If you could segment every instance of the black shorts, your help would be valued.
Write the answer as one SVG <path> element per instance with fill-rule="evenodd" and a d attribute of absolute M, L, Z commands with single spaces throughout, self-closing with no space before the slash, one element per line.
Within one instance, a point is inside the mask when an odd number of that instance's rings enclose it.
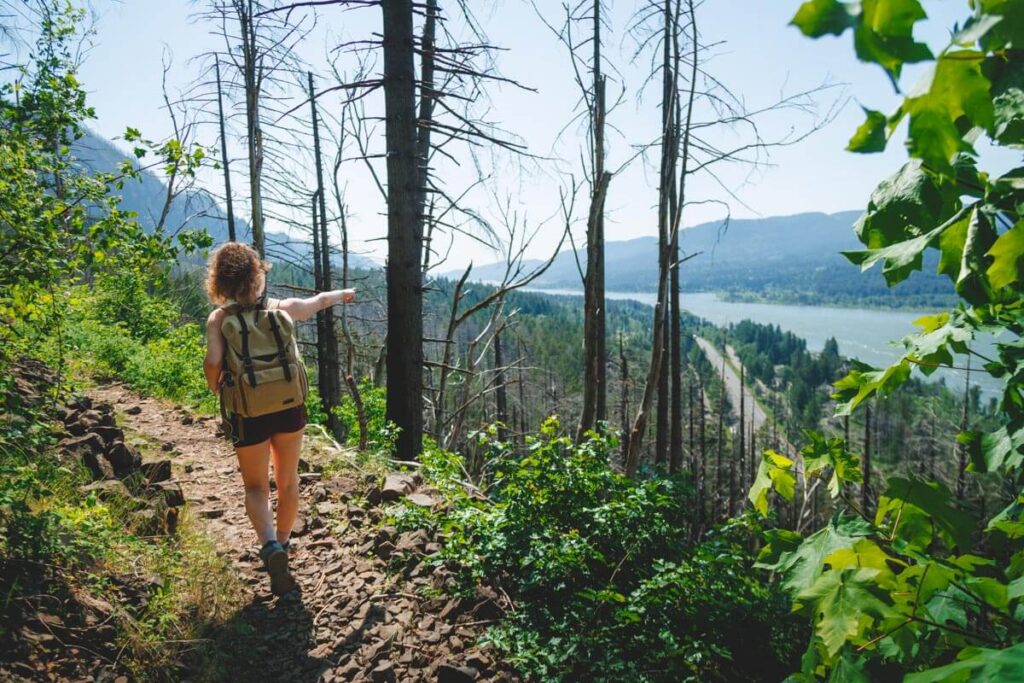
<path fill-rule="evenodd" d="M 243 417 L 236 414 L 228 414 L 224 426 L 225 436 L 231 440 L 234 447 L 237 448 L 255 445 L 266 441 L 276 434 L 283 433 L 292 433 L 303 429 L 307 423 L 307 416 L 304 404 L 289 409 L 256 417 Z"/>

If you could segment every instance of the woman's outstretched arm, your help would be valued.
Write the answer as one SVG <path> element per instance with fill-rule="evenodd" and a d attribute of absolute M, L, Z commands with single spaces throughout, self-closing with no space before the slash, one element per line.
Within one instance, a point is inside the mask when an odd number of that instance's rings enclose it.
<path fill-rule="evenodd" d="M 324 292 L 309 298 L 288 298 L 280 301 L 278 307 L 288 313 L 292 319 L 297 321 L 306 320 L 313 316 L 319 311 L 340 303 L 354 303 L 356 296 L 356 289 L 345 289 Z"/>

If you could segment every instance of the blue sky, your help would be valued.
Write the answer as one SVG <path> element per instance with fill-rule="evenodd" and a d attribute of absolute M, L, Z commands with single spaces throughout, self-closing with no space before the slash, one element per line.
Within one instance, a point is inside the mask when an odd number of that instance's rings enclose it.
<path fill-rule="evenodd" d="M 859 103 L 886 111 L 898 102 L 881 69 L 856 62 L 849 36 L 811 41 L 786 24 L 800 3 L 787 0 L 707 0 L 698 12 L 705 43 L 715 43 L 705 68 L 739 95 L 750 109 L 760 108 L 780 97 L 830 82 L 838 86 L 817 96 L 818 118 L 839 100 L 847 103 L 832 123 L 797 145 L 774 150 L 762 168 L 721 168 L 720 183 L 706 176 L 693 179 L 688 196 L 697 203 L 686 210 L 683 224 L 691 225 L 723 217 L 725 200 L 733 218 L 815 211 L 831 212 L 863 207 L 876 182 L 895 169 L 904 157 L 899 139 L 882 155 L 859 156 L 843 152 L 847 139 L 862 118 Z M 527 1 L 505 0 L 477 4 L 478 18 L 492 42 L 506 49 L 497 56 L 501 73 L 535 89 L 535 93 L 507 86 L 490 88 L 486 116 L 516 134 L 540 160 L 521 159 L 482 150 L 480 162 L 488 169 L 487 179 L 466 198 L 480 214 L 500 223 L 497 205 L 507 202 L 522 220 L 534 226 L 558 212 L 558 189 L 571 171 L 578 177 L 583 130 L 578 125 L 567 128 L 577 99 L 568 57 Z M 150 137 L 161 137 L 171 131 L 161 96 L 161 57 L 168 51 L 175 60 L 168 80 L 173 89 L 185 89 L 198 77 L 198 55 L 223 45 L 213 26 L 195 17 L 203 3 L 182 0 L 96 0 L 96 41 L 81 74 L 99 118 L 92 127 L 111 138 L 131 124 Z M 658 117 L 656 86 L 642 101 L 637 98 L 647 65 L 628 63 L 635 46 L 624 30 L 640 2 L 617 0 L 609 3 L 610 34 L 606 38 L 606 60 L 614 67 L 611 93 L 625 92 L 622 102 L 611 114 L 609 166 L 615 169 L 633 154 L 633 147 L 656 137 Z M 652 165 L 637 160 L 613 179 L 608 200 L 607 239 L 615 240 L 655 234 L 656 174 Z M 383 204 L 362 162 L 343 165 L 354 249 L 380 256 L 384 231 Z M 344 11 L 328 8 L 317 13 L 317 27 L 299 50 L 315 71 L 323 70 L 326 49 L 343 38 L 366 38 L 380 27 L 379 9 Z M 936 0 L 924 4 L 931 15 L 922 36 L 941 41 L 954 20 L 963 14 L 966 3 Z M 763 119 L 762 136 L 772 140 L 811 126 L 815 117 L 786 111 Z M 474 181 L 468 150 L 461 150 L 460 163 L 440 162 L 435 172 L 454 195 Z M 471 239 L 456 237 L 447 267 L 494 260 L 494 253 Z M 560 231 L 553 219 L 530 241 L 529 256 L 542 257 L 553 248 Z M 232 139 L 234 183 L 243 188 L 242 147 Z M 715 143 L 725 146 L 747 139 L 742 131 L 723 130 L 714 134 Z M 535 0 L 549 21 L 559 22 L 561 2 Z M 215 147 L 217 130 L 207 125 L 200 130 L 200 142 Z M 309 178 L 308 160 L 295 158 L 294 178 Z M 220 176 L 208 172 L 201 180 L 219 193 Z M 911 68 L 902 84 L 909 88 L 922 72 Z M 582 218 L 587 200 L 581 192 L 576 209 Z M 368 103 L 371 113 L 379 109 L 379 92 Z M 336 108 L 338 99 L 327 97 L 321 106 Z M 708 118 L 706 107 L 697 116 Z"/>

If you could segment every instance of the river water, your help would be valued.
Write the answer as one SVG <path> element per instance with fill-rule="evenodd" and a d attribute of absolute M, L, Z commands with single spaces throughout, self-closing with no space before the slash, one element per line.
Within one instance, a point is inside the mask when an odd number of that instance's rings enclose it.
<path fill-rule="evenodd" d="M 805 339 L 809 350 L 820 351 L 828 338 L 835 337 L 841 354 L 880 367 L 896 361 L 904 352 L 899 340 L 917 330 L 912 321 L 933 312 L 899 311 L 832 307 L 734 302 L 723 301 L 714 293 L 682 293 L 680 301 L 684 309 L 718 326 L 724 326 L 747 319 L 762 324 L 774 324 Z M 998 396 L 1002 384 L 982 371 L 971 373 L 971 382 L 979 385 L 985 398 Z M 941 369 L 930 375 L 933 381 L 943 381 L 960 392 L 964 388 L 964 372 L 951 369 Z M 630 299 L 653 306 L 657 295 L 652 292 L 606 292 L 608 299 Z M 977 340 L 976 351 L 990 357 L 994 356 L 993 339 L 988 337 Z M 573 290 L 537 289 L 532 291 L 556 295 L 582 296 L 582 292 Z M 963 367 L 966 359 L 957 356 L 954 365 Z M 977 368 L 981 361 L 975 359 L 974 364 Z"/>

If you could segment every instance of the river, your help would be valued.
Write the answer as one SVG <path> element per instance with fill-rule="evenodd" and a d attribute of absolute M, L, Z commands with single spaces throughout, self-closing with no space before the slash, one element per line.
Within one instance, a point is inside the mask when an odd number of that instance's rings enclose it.
<path fill-rule="evenodd" d="M 835 337 L 841 354 L 877 366 L 885 366 L 897 360 L 903 352 L 898 340 L 917 330 L 912 321 L 930 313 L 923 312 L 738 302 L 723 301 L 714 293 L 685 293 L 681 295 L 682 308 L 720 327 L 746 319 L 763 324 L 774 324 L 805 339 L 810 351 L 820 351 L 828 338 Z M 986 398 L 999 396 L 1001 383 L 983 372 L 972 372 L 972 383 L 977 382 Z M 930 377 L 934 380 L 943 380 L 958 391 L 962 391 L 964 379 L 962 370 L 940 369 Z M 629 299 L 650 305 L 655 304 L 656 294 L 652 292 L 606 292 L 608 299 Z M 977 350 L 990 358 L 995 354 L 991 337 L 979 339 Z M 582 296 L 581 291 L 554 289 L 535 289 L 530 291 L 558 295 Z M 962 368 L 965 359 L 959 356 L 955 364 Z"/>

